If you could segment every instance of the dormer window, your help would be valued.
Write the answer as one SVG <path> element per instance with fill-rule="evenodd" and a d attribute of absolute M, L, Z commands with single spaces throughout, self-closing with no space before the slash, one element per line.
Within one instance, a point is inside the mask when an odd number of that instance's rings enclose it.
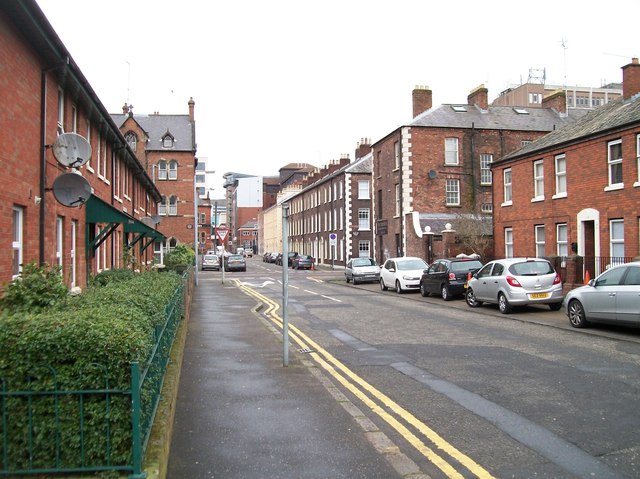
<path fill-rule="evenodd" d="M 137 138 L 136 134 L 132 132 L 128 132 L 125 136 L 126 141 L 134 153 L 136 152 L 137 142 Z"/>
<path fill-rule="evenodd" d="M 174 144 L 174 139 L 168 132 L 163 136 L 162 140 L 163 148 L 173 148 Z"/>

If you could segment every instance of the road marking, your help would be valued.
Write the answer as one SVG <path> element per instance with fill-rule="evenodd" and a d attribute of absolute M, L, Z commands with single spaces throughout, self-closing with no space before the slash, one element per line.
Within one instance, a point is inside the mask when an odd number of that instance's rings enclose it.
<path fill-rule="evenodd" d="M 337 302 L 341 303 L 342 301 L 332 297 L 324 295 L 320 295 L 324 298 Z"/>
<path fill-rule="evenodd" d="M 267 285 L 272 284 L 274 284 L 273 281 L 266 280 L 261 284 L 258 285 L 247 282 L 242 282 L 243 285 L 247 285 L 247 286 L 259 288 L 263 288 Z"/>
<path fill-rule="evenodd" d="M 361 378 L 314 341 L 289 322 L 289 337 L 299 345 L 301 349 L 310 349 L 315 351 L 309 354 L 325 371 L 362 401 L 369 409 L 393 428 L 410 444 L 428 460 L 442 471 L 450 479 L 463 479 L 464 475 L 459 472 L 443 458 L 426 445 L 422 440 L 401 423 L 400 419 L 423 435 L 436 446 L 436 450 L 443 451 L 477 477 L 483 479 L 493 479 L 492 475 L 475 461 L 458 450 L 433 430 L 383 393 Z M 238 287 L 247 294 L 266 304 L 267 308 L 264 312 L 265 316 L 277 327 L 282 329 L 282 319 L 277 314 L 279 304 L 258 292 L 235 280 Z"/>
<path fill-rule="evenodd" d="M 303 290 L 304 292 L 314 295 L 318 295 L 320 294 L 309 290 Z"/>

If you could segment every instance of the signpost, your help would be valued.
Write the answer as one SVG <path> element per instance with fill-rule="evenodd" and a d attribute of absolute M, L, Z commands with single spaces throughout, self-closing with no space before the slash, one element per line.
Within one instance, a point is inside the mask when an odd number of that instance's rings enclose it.
<path fill-rule="evenodd" d="M 225 227 L 216 227 L 216 235 L 220 240 L 222 244 L 222 255 L 221 262 L 222 280 L 222 284 L 224 284 L 225 262 L 225 241 L 228 236 L 229 232 L 229 228 Z"/>
<path fill-rule="evenodd" d="M 337 234 L 333 233 L 330 233 L 329 236 L 330 247 L 332 252 L 332 256 L 331 261 L 332 259 L 331 269 L 334 270 L 334 262 L 336 253 L 337 239 Z"/>

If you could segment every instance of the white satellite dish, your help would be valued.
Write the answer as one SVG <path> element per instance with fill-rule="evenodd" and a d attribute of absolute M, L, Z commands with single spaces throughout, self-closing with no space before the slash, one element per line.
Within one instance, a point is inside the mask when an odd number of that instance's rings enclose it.
<path fill-rule="evenodd" d="M 81 206 L 88 200 L 91 195 L 91 186 L 85 178 L 77 174 L 71 173 L 66 173 L 57 177 L 53 184 L 53 194 L 58 202 L 65 206 L 72 207 Z"/>
<path fill-rule="evenodd" d="M 58 162 L 65 167 L 69 167 L 78 168 L 88 162 L 91 156 L 92 150 L 88 141 L 81 135 L 74 133 L 63 133 L 58 136 L 52 147 L 53 154 Z"/>
<path fill-rule="evenodd" d="M 151 217 L 154 223 L 155 224 L 159 224 L 161 221 L 161 216 L 156 214 L 157 215 L 152 215 Z"/>

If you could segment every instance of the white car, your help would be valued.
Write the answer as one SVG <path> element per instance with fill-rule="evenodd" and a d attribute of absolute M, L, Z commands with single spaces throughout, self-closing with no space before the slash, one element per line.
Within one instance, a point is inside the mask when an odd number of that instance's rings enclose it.
<path fill-rule="evenodd" d="M 380 288 L 384 291 L 390 288 L 395 288 L 396 292 L 400 293 L 411 290 L 418 291 L 420 286 L 420 281 L 423 274 L 428 268 L 428 264 L 422 259 L 418 257 L 398 257 L 396 258 L 390 258 L 386 260 L 380 271 Z"/>

